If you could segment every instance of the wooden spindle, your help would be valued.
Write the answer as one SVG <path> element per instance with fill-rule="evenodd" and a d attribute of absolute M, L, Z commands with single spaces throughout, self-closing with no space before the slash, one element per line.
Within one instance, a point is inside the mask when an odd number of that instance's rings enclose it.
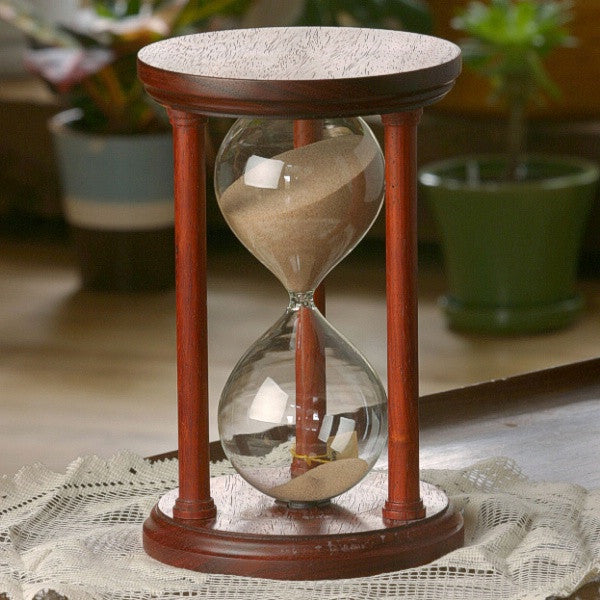
<path fill-rule="evenodd" d="M 317 331 L 313 310 L 303 305 L 299 310 L 296 337 L 295 371 L 296 381 L 296 438 L 295 455 L 292 461 L 291 472 L 294 477 L 322 464 L 327 450 L 327 444 L 318 438 L 326 409 L 326 363 L 323 346 Z"/>
<path fill-rule="evenodd" d="M 310 144 L 320 140 L 322 135 L 322 121 L 318 119 L 296 119 L 293 126 L 294 144 L 295 148 Z M 323 316 L 325 316 L 326 310 L 326 304 L 325 285 L 322 281 L 319 286 L 314 290 L 313 299 L 316 306 Z"/>
<path fill-rule="evenodd" d="M 409 112 L 383 115 L 386 168 L 386 272 L 388 366 L 388 498 L 383 509 L 383 518 L 402 521 L 420 519 L 426 515 L 420 495 L 419 470 L 419 439 L 418 406 L 419 395 L 418 360 L 417 236 L 416 172 L 417 128 L 422 109 Z"/>
<path fill-rule="evenodd" d="M 306 306 L 299 310 L 296 337 L 296 440 L 295 455 L 292 461 L 291 472 L 294 477 L 321 464 L 301 457 L 322 456 L 326 454 L 326 443 L 318 439 L 319 430 L 326 412 L 326 384 L 325 373 L 326 367 L 324 351 L 320 344 L 311 312 Z M 322 121 L 317 119 L 299 119 L 294 121 L 294 147 L 296 148 L 313 143 L 321 139 Z M 325 288 L 322 282 L 314 292 L 313 299 L 320 313 L 325 315 Z"/>
<path fill-rule="evenodd" d="M 210 494 L 208 392 L 208 372 L 206 278 L 206 188 L 205 145 L 206 117 L 169 108 L 168 112 L 173 129 L 175 213 L 177 370 L 178 404 L 179 492 L 173 511 L 175 519 L 202 520 L 215 517 L 216 509 Z"/>

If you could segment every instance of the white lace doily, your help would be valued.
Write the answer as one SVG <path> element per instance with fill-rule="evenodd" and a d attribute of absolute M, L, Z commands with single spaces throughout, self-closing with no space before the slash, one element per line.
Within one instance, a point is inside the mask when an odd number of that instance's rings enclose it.
<path fill-rule="evenodd" d="M 553 595 L 564 596 L 598 576 L 600 561 L 600 491 L 587 491 L 579 486 L 562 483 L 535 483 L 526 479 L 512 461 L 494 458 L 457 471 L 423 470 L 421 478 L 443 488 L 465 517 L 466 546 L 424 567 L 363 578 L 328 581 L 290 582 L 196 573 L 164 565 L 146 556 L 142 548 L 142 523 L 161 494 L 177 486 L 177 460 L 153 463 L 125 451 L 108 460 L 88 456 L 74 461 L 62 475 L 37 464 L 24 468 L 13 479 L 6 476 L 0 481 L 0 591 L 12 600 L 30 600 L 42 590 L 53 590 L 71 600 L 129 600 L 199 598 L 210 600 L 309 600 L 389 600 L 394 599 L 429 600 L 543 599 Z M 226 462 L 213 466 L 213 475 L 230 472 L 231 468 Z"/>

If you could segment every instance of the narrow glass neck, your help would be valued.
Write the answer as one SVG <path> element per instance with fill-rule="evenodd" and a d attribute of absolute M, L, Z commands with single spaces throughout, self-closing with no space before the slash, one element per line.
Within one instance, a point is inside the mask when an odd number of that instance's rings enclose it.
<path fill-rule="evenodd" d="M 302 307 L 316 308 L 314 302 L 313 295 L 314 291 L 309 291 L 305 292 L 289 292 L 289 301 L 288 310 L 297 310 Z"/>

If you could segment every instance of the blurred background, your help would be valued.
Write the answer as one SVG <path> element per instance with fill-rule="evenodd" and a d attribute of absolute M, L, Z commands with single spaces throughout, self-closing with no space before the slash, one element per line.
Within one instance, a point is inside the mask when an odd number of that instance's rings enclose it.
<path fill-rule="evenodd" d="M 170 137 L 162 109 L 149 103 L 135 77 L 135 52 L 146 43 L 172 35 L 233 27 L 309 24 L 396 28 L 443 37 L 464 45 L 467 64 L 454 89 L 440 103 L 426 109 L 419 130 L 419 162 L 423 183 L 419 191 L 419 337 L 421 395 L 595 357 L 600 339 L 600 205 L 596 183 L 600 151 L 600 6 L 596 0 L 575 0 L 571 3 L 536 2 L 388 1 L 283 0 L 168 2 L 0 1 L 0 473 L 8 474 L 38 460 L 59 471 L 79 455 L 93 453 L 107 456 L 122 448 L 148 456 L 176 448 L 176 378 Z M 239 243 L 228 230 L 213 197 L 209 197 L 209 323 L 211 439 L 218 439 L 214 409 L 227 376 L 243 352 L 281 315 L 287 303 L 286 291 Z M 367 238 L 327 279 L 329 321 L 366 355 L 384 381 L 386 377 L 384 244 L 381 214 Z M 483 206 L 486 201 L 470 197 L 478 187 L 515 191 L 516 199 L 493 199 L 481 218 L 499 233 L 495 248 L 459 248 L 476 256 L 452 258 L 457 239 L 470 241 L 482 230 L 473 203 Z M 431 181 L 464 189 L 470 200 L 464 209 L 448 200 L 462 227 L 455 233 L 430 194 Z M 574 179 L 584 197 L 558 209 L 555 198 L 545 201 L 530 184 L 556 189 L 559 179 Z M 487 176 L 477 157 L 507 156 L 512 148 L 518 158 L 515 173 Z M 209 128 L 209 157 L 211 161 L 232 120 L 212 119 Z M 547 175 L 528 155 L 570 157 Z M 142 152 L 138 142 L 157 142 L 146 163 L 132 163 Z M 439 161 L 470 158 L 446 171 L 435 170 Z M 67 146 L 65 129 L 74 131 L 80 146 Z M 95 180 L 111 183 L 109 191 L 89 190 Z M 366 119 L 381 140 L 380 118 Z M 82 181 L 72 181 L 85 165 L 94 165 Z M 549 207 L 549 215 L 529 211 L 528 204 Z M 570 190 L 557 193 L 563 199 L 576 195 Z M 510 130 L 527 134 L 515 142 Z M 82 156 L 86 147 L 99 162 Z M 132 188 L 135 179 L 142 179 L 141 191 Z M 512 248 L 506 268 L 499 263 Z M 518 271 L 526 282 L 511 280 Z M 108 144 L 116 136 L 118 151 Z"/>

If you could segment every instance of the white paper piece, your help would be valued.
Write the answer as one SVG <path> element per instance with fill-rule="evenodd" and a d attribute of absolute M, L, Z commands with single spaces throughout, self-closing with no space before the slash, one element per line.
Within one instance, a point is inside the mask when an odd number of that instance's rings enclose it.
<path fill-rule="evenodd" d="M 330 444 L 330 448 L 335 451 L 340 453 L 343 452 L 346 447 L 351 440 L 355 429 L 355 420 L 344 417 L 340 417 L 340 420 L 337 432 L 334 439 Z"/>
<path fill-rule="evenodd" d="M 327 442 L 329 438 L 333 424 L 333 415 L 326 414 L 323 418 L 322 424 L 318 435 L 318 439 L 323 442 Z"/>
<path fill-rule="evenodd" d="M 272 378 L 267 377 L 258 390 L 251 404 L 248 415 L 249 419 L 268 423 L 279 424 L 282 420 L 286 409 L 289 396 Z"/>
<path fill-rule="evenodd" d="M 285 163 L 280 160 L 264 158 L 253 154 L 248 160 L 245 167 L 244 178 L 244 184 L 251 187 L 267 189 L 277 189 L 279 186 L 280 175 Z"/>

